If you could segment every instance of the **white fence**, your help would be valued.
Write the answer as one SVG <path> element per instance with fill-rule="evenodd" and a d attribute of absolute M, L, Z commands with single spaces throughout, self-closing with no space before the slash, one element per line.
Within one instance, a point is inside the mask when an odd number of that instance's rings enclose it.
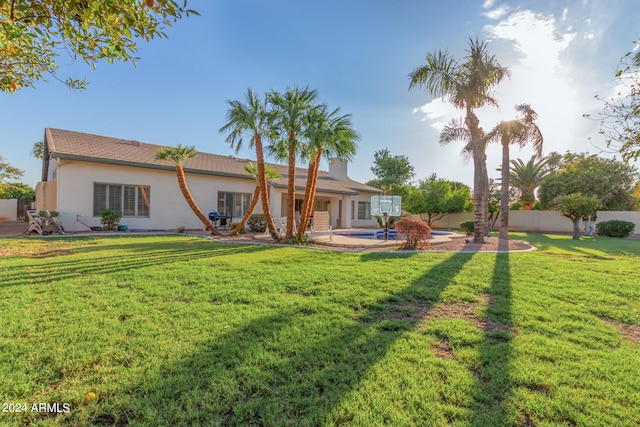
<path fill-rule="evenodd" d="M 532 211 L 517 210 L 519 211 L 509 211 L 509 231 L 551 232 L 571 233 L 573 225 L 571 221 L 556 211 L 530 210 Z M 597 219 L 596 223 L 611 220 L 622 220 L 631 222 L 635 224 L 634 234 L 640 234 L 640 211 L 600 211 L 597 215 Z M 473 220 L 473 213 L 463 213 L 448 215 L 434 223 L 434 228 L 444 228 L 459 229 L 460 222 L 468 220 Z M 494 227 L 496 231 L 499 227 L 499 219 Z M 420 219 L 419 215 L 412 215 L 416 219 Z"/>
<path fill-rule="evenodd" d="M 17 216 L 18 200 L 16 199 L 0 199 L 0 222 L 13 221 L 17 221 Z"/>

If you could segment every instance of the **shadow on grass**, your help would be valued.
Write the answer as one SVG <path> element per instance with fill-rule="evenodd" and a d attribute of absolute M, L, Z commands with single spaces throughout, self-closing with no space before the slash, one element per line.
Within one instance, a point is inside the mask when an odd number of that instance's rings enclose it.
<path fill-rule="evenodd" d="M 499 248 L 501 252 L 496 255 L 489 296 L 487 315 L 489 322 L 485 323 L 483 340 L 480 349 L 480 364 L 476 373 L 477 385 L 474 392 L 475 404 L 474 416 L 471 425 L 478 426 L 529 425 L 524 419 L 515 421 L 513 413 L 506 406 L 512 384 L 510 377 L 510 363 L 512 348 L 513 333 L 511 277 L 509 261 L 508 242 L 500 239 Z"/>
<path fill-rule="evenodd" d="M 412 329 L 427 314 L 442 292 L 454 279 L 471 259 L 474 254 L 453 254 L 431 267 L 407 287 L 376 302 L 366 309 L 354 309 L 353 315 L 327 312 L 307 312 L 304 306 L 297 311 L 269 315 L 248 321 L 246 325 L 202 344 L 198 351 L 176 363 L 164 366 L 159 375 L 115 397 L 119 400 L 103 408 L 102 416 L 117 421 L 129 416 L 134 423 L 142 425 L 318 425 L 325 423 L 349 424 L 354 414 L 337 411 L 341 401 L 354 390 L 374 364 L 385 355 L 392 344 L 405 332 Z M 421 315 L 395 321 L 392 315 L 398 305 L 411 306 Z"/>
<path fill-rule="evenodd" d="M 175 242 L 169 243 L 150 242 L 146 243 L 132 243 L 125 246 L 114 245 L 96 246 L 81 246 L 69 250 L 65 257 L 55 256 L 48 258 L 41 258 L 40 263 L 32 263 L 26 267 L 19 262 L 14 265 L 0 266 L 2 273 L 0 288 L 30 284 L 43 284 L 50 285 L 58 281 L 71 279 L 89 275 L 110 274 L 152 266 L 166 265 L 176 262 L 186 262 L 203 258 L 229 256 L 239 256 L 266 250 L 266 248 L 258 245 L 248 246 L 229 245 L 203 241 L 203 243 L 196 242 L 192 246 L 186 240 L 184 245 L 176 245 Z M 109 256 L 93 254 L 93 252 L 108 252 L 112 250 L 125 251 L 126 256 Z"/>

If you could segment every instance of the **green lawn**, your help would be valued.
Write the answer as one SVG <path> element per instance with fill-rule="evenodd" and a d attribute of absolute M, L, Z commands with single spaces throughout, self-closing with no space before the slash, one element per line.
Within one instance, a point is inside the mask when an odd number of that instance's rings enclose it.
<path fill-rule="evenodd" d="M 432 425 L 521 426 L 633 426 L 640 421 L 640 241 L 594 238 L 572 241 L 570 237 L 515 233 L 513 237 L 528 240 L 539 248 L 538 252 L 505 254 L 391 253 L 338 253 L 286 247 L 223 244 L 182 236 L 0 239 L 0 402 L 5 410 L 27 405 L 27 412 L 0 412 L 0 425 L 98 425 L 165 426 L 262 425 L 428 426 Z M 62 413 L 30 411 L 33 403 L 59 403 Z"/>

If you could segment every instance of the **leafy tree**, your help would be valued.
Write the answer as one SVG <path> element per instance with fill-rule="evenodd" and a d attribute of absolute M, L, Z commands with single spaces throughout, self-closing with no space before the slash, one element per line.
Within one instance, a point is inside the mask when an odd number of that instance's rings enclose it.
<path fill-rule="evenodd" d="M 557 197 L 569 194 L 576 193 L 597 197 L 600 201 L 602 210 L 633 210 L 638 208 L 635 191 L 638 180 L 637 169 L 617 160 L 601 158 L 596 155 L 566 153 L 557 174 L 546 176 L 540 186 L 540 200 L 543 207 L 548 208 Z"/>
<path fill-rule="evenodd" d="M 31 200 L 35 200 L 35 190 L 27 184 L 21 183 L 8 183 L 0 185 L 0 199 L 8 199 Z"/>
<path fill-rule="evenodd" d="M 269 101 L 273 107 L 271 113 L 273 117 L 272 130 L 286 139 L 283 142 L 287 149 L 288 173 L 287 202 L 285 240 L 289 241 L 293 236 L 294 225 L 296 159 L 300 153 L 301 145 L 299 134 L 303 133 L 307 124 L 304 119 L 308 111 L 313 108 L 314 103 L 318 96 L 317 91 L 304 88 L 292 87 L 282 94 L 276 91 L 271 92 L 268 96 Z"/>
<path fill-rule="evenodd" d="M 488 105 L 497 106 L 498 104 L 492 93 L 492 88 L 500 82 L 504 77 L 509 75 L 508 69 L 500 65 L 494 56 L 488 55 L 486 42 L 470 39 L 468 52 L 463 63 L 458 62 L 444 50 L 426 54 L 426 64 L 414 69 L 410 74 L 410 89 L 416 86 L 424 87 L 428 93 L 434 96 L 442 96 L 456 107 L 465 110 L 465 123 L 471 135 L 471 150 L 473 154 L 474 168 L 474 243 L 484 243 L 484 232 L 487 228 L 487 202 L 485 185 L 487 180 L 485 176 L 486 165 L 483 139 L 478 117 L 474 113 L 475 109 Z"/>
<path fill-rule="evenodd" d="M 218 131 L 222 133 L 229 132 L 226 140 L 231 146 L 236 148 L 237 153 L 243 144 L 243 136 L 250 135 L 249 148 L 255 148 L 261 199 L 264 217 L 270 234 L 274 240 L 278 239 L 274 222 L 271 215 L 264 156 L 263 139 L 268 139 L 270 134 L 270 120 L 266 100 L 262 101 L 256 93 L 248 88 L 244 103 L 236 100 L 228 101 L 227 123 Z"/>
<path fill-rule="evenodd" d="M 156 152 L 156 160 L 172 162 L 175 166 L 179 187 L 187 203 L 194 213 L 201 221 L 205 227 L 213 234 L 220 235 L 220 233 L 203 213 L 189 191 L 183 167 L 184 162 L 198 154 L 194 146 L 185 146 L 179 145 L 175 147 L 165 147 L 159 148 Z"/>
<path fill-rule="evenodd" d="M 571 194 L 560 196 L 554 199 L 553 206 L 560 211 L 562 215 L 570 219 L 573 224 L 573 230 L 572 239 L 576 240 L 580 240 L 580 230 L 579 223 L 581 219 L 585 221 L 595 216 L 597 210 L 600 209 L 600 200 L 594 196 L 586 196 L 580 193 L 571 193 Z"/>
<path fill-rule="evenodd" d="M 378 179 L 367 182 L 367 184 L 385 190 L 385 192 L 390 194 L 392 190 L 407 184 L 415 175 L 414 167 L 410 164 L 407 156 L 403 155 L 392 155 L 387 148 L 376 151 L 374 154 L 374 164 L 370 169 Z"/>
<path fill-rule="evenodd" d="M 511 144 L 517 144 L 523 148 L 529 141 L 533 144 L 537 157 L 541 157 L 542 151 L 543 138 L 539 128 L 534 122 L 537 117 L 537 113 L 527 104 L 516 105 L 516 110 L 522 115 L 517 119 L 502 121 L 487 134 L 487 140 L 490 142 L 498 142 L 502 145 L 501 188 L 500 226 L 499 233 L 499 239 L 508 240 L 509 204 L 509 195 L 510 179 L 509 169 L 510 157 L 509 148 Z"/>
<path fill-rule="evenodd" d="M 0 90 L 12 93 L 24 87 L 32 87 L 48 73 L 58 80 L 56 58 L 62 53 L 74 60 L 79 58 L 93 67 L 102 59 L 108 62 L 136 60 L 137 40 L 149 41 L 155 38 L 166 38 L 165 28 L 184 16 L 198 13 L 186 8 L 186 1 L 168 0 L 151 0 L 89 1 L 67 0 L 7 0 L 0 3 Z M 68 78 L 65 83 L 72 89 L 82 89 L 87 85 L 86 80 Z"/>
<path fill-rule="evenodd" d="M 10 180 L 14 180 L 19 178 L 23 176 L 24 172 L 21 170 L 12 166 L 7 162 L 6 163 L 0 155 L 0 185 L 2 185 L 5 181 Z"/>
<path fill-rule="evenodd" d="M 403 209 L 410 213 L 416 214 L 431 227 L 433 223 L 448 214 L 463 212 L 470 196 L 470 188 L 464 184 L 457 182 L 437 178 L 436 174 L 432 174 L 429 178 L 420 181 L 416 187 L 412 187 L 410 191 L 407 199 L 403 204 Z"/>
<path fill-rule="evenodd" d="M 255 186 L 253 197 L 249 206 L 245 214 L 239 224 L 231 233 L 238 236 L 251 216 L 257 205 L 261 192 L 258 177 L 258 168 L 251 163 L 249 163 L 243 167 L 248 174 L 256 179 L 256 188 Z M 265 164 L 265 171 L 267 178 L 280 178 L 281 176 L 280 172 Z"/>
<path fill-rule="evenodd" d="M 607 146 L 614 149 L 622 155 L 624 161 L 636 161 L 640 156 L 640 51 L 637 50 L 640 45 L 640 41 L 634 40 L 634 49 L 623 56 L 620 61 L 615 76 L 616 87 L 619 91 L 611 98 L 595 97 L 603 103 L 603 112 L 597 115 L 596 119 L 600 120 L 600 133 L 604 135 Z"/>

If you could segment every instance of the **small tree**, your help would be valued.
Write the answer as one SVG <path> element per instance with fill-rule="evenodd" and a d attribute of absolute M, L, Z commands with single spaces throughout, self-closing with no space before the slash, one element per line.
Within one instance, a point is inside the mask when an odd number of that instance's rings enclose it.
<path fill-rule="evenodd" d="M 420 181 L 417 187 L 411 189 L 405 202 L 403 208 L 408 212 L 414 214 L 419 214 L 422 220 L 426 222 L 431 227 L 434 222 L 449 214 L 463 212 L 470 197 L 470 191 L 469 187 L 461 183 L 442 179 L 438 179 L 436 175 L 432 174 L 429 178 Z"/>
<path fill-rule="evenodd" d="M 598 198 L 594 196 L 586 196 L 580 193 L 575 193 L 559 197 L 554 201 L 554 205 L 563 215 L 571 220 L 573 224 L 573 232 L 572 237 L 575 241 L 580 239 L 580 220 L 588 220 L 593 216 L 600 207 L 600 202 Z"/>
<path fill-rule="evenodd" d="M 402 248 L 409 249 L 416 249 L 422 246 L 429 246 L 429 239 L 431 235 L 431 228 L 423 222 L 406 217 L 396 222 L 396 229 L 398 233 L 398 240 L 404 234 L 405 242 Z"/>

